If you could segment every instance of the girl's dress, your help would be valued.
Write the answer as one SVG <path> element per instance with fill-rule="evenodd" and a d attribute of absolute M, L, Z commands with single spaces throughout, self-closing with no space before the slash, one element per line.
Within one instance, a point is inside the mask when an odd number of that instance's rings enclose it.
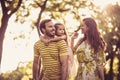
<path fill-rule="evenodd" d="M 75 53 L 77 56 L 78 64 L 78 68 L 77 75 L 75 79 L 76 80 L 100 80 L 99 73 L 97 66 L 105 62 L 104 54 L 102 50 L 103 49 L 99 49 L 99 52 L 96 54 L 94 54 L 94 50 L 92 49 L 91 49 L 90 45 L 89 45 L 84 42 L 77 48 L 77 49 Z"/>
<path fill-rule="evenodd" d="M 69 58 L 68 63 L 68 76 L 69 74 L 68 78 L 69 76 L 68 80 L 74 80 L 76 75 L 77 75 L 77 62 L 78 62 L 76 58 L 77 57 L 73 55 L 73 52 L 71 48 L 69 46 L 68 51 L 69 49 L 69 55 L 68 53 L 69 57 L 68 60 Z"/>

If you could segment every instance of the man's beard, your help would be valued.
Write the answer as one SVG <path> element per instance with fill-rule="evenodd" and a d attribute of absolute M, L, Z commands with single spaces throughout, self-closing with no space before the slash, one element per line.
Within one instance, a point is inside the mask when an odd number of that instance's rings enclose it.
<path fill-rule="evenodd" d="M 53 35 L 48 32 L 46 32 L 46 35 L 50 37 L 54 37 L 55 35 L 54 33 Z"/>

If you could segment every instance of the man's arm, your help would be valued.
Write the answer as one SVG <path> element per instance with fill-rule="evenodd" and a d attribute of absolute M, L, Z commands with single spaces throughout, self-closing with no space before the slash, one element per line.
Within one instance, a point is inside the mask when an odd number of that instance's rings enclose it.
<path fill-rule="evenodd" d="M 59 43 L 59 52 L 60 56 L 61 70 L 61 79 L 59 80 L 69 80 L 67 79 L 68 77 L 68 48 L 66 42 L 63 40 L 62 39 Z"/>
<path fill-rule="evenodd" d="M 38 76 L 39 63 L 39 57 L 34 56 L 33 67 L 33 80 L 37 80 Z"/>
<path fill-rule="evenodd" d="M 34 54 L 33 67 L 33 80 L 37 80 L 37 79 L 39 76 L 39 72 L 40 70 L 39 69 L 41 68 L 41 64 L 40 66 L 41 62 L 39 50 L 39 46 L 38 48 L 39 43 L 37 43 L 39 42 L 35 43 L 34 48 Z"/>
<path fill-rule="evenodd" d="M 60 56 L 61 66 L 61 80 L 67 80 L 68 76 L 68 55 L 64 55 L 66 56 Z"/>

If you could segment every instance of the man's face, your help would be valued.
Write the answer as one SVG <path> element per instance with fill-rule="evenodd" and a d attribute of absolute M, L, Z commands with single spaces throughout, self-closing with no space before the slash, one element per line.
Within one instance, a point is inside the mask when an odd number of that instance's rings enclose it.
<path fill-rule="evenodd" d="M 55 29 L 54 25 L 52 21 L 45 23 L 45 27 L 46 25 L 45 30 L 45 34 L 50 37 L 54 37 L 55 33 Z"/>

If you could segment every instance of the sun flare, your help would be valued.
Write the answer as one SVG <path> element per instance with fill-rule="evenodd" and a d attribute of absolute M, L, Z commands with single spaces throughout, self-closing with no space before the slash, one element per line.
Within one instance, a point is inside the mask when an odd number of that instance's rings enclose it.
<path fill-rule="evenodd" d="M 93 2 L 94 4 L 102 9 L 107 5 L 110 4 L 116 4 L 117 2 L 120 3 L 120 1 L 118 0 L 93 0 Z"/>

